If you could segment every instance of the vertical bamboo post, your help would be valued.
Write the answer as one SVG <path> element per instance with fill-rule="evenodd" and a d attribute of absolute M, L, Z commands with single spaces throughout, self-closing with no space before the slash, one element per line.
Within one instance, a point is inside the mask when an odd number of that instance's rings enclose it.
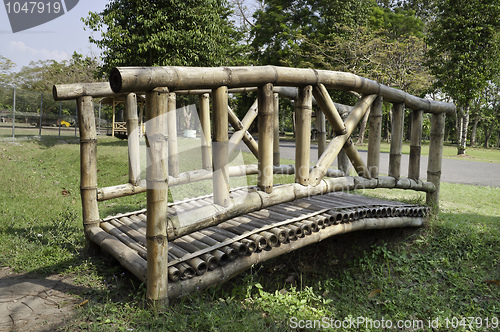
<path fill-rule="evenodd" d="M 110 136 L 115 137 L 115 125 L 116 113 L 115 115 L 116 110 L 115 107 L 116 107 L 115 103 L 115 99 L 113 96 L 112 101 L 112 135 Z"/>
<path fill-rule="evenodd" d="M 140 124 L 139 136 L 142 137 L 144 136 L 144 102 L 141 102 L 139 108 L 139 126 Z"/>
<path fill-rule="evenodd" d="M 370 173 L 373 178 L 378 178 L 380 163 L 380 152 L 381 138 L 382 118 L 382 114 L 383 98 L 379 95 L 375 100 L 371 107 L 370 115 L 369 120 L 369 138 L 368 145 L 367 166 Z"/>
<path fill-rule="evenodd" d="M 392 122 L 391 139 L 389 164 L 389 168 L 388 175 L 397 179 L 401 178 L 400 177 L 401 162 L 402 142 L 403 138 L 404 116 L 404 111 L 405 107 L 404 103 L 393 104 L 393 113 Z"/>
<path fill-rule="evenodd" d="M 225 207 L 230 205 L 229 192 L 229 180 L 228 165 L 229 161 L 228 150 L 228 92 L 226 86 L 222 86 L 212 90 L 213 104 L 213 142 L 212 146 L 213 152 L 213 191 L 214 203 Z"/>
<path fill-rule="evenodd" d="M 445 113 L 431 114 L 431 128 L 427 174 L 427 181 L 431 182 L 435 185 L 436 189 L 434 192 L 427 194 L 427 204 L 438 210 L 439 204 L 439 195 L 441 171 L 442 158 L 444 138 L 445 122 Z"/>
<path fill-rule="evenodd" d="M 137 97 L 135 93 L 131 93 L 126 96 L 125 109 L 128 143 L 129 171 L 129 183 L 136 185 L 140 180 L 140 151 L 139 132 L 140 130 L 138 121 L 137 108 Z"/>
<path fill-rule="evenodd" d="M 147 298 L 152 306 L 168 306 L 168 298 L 167 294 L 168 282 L 168 241 L 166 229 L 167 221 L 168 179 L 168 146 L 167 125 L 168 89 L 158 88 L 146 93 L 146 130 L 147 164 L 146 178 L 147 186 L 147 227 L 146 231 L 147 249 Z"/>
<path fill-rule="evenodd" d="M 295 175 L 295 181 L 303 185 L 309 185 L 309 179 L 310 149 L 311 121 L 312 113 L 312 86 L 306 86 L 298 89 L 298 97 L 296 103 L 297 104 L 296 111 L 296 142 L 295 165 L 296 170 Z"/>
<path fill-rule="evenodd" d="M 274 116 L 274 130 L 273 151 L 273 165 L 275 166 L 279 166 L 280 164 L 280 157 L 279 136 L 279 94 L 274 92 L 273 96 Z"/>
<path fill-rule="evenodd" d="M 274 146 L 273 141 L 275 133 L 274 122 L 275 124 L 275 115 L 273 89 L 273 85 L 269 83 L 258 88 L 258 171 L 258 187 L 267 193 L 271 193 L 273 184 L 273 150 Z"/>
<path fill-rule="evenodd" d="M 419 180 L 420 174 L 421 143 L 422 136 L 423 114 L 423 110 L 415 110 L 412 112 L 411 127 L 410 150 L 409 165 L 408 174 L 408 178 L 416 180 Z"/>
<path fill-rule="evenodd" d="M 89 231 L 94 227 L 98 227 L 100 222 L 97 198 L 97 140 L 94 111 L 92 96 L 82 96 L 77 100 L 78 114 L 79 118 L 80 142 L 81 178 L 81 185 L 80 189 L 81 193 L 83 222 L 84 229 L 86 237 L 86 249 L 89 254 L 94 254 L 98 252 L 99 247 L 90 240 L 88 236 Z"/>
<path fill-rule="evenodd" d="M 168 161 L 168 166 L 169 174 L 174 177 L 178 177 L 179 173 L 179 161 L 177 137 L 177 131 L 176 108 L 176 93 L 169 93 L 168 96 L 167 124 L 168 130 L 167 128 L 169 138 L 168 143 L 168 150 L 169 154 Z"/>
<path fill-rule="evenodd" d="M 325 114 L 321 111 L 317 110 L 316 113 L 316 127 L 318 131 L 318 160 L 326 148 L 326 125 Z"/>
<path fill-rule="evenodd" d="M 201 126 L 202 133 L 201 138 L 202 167 L 204 169 L 208 170 L 212 169 L 212 155 L 211 140 L 210 117 L 209 99 L 209 95 L 210 94 L 206 93 L 199 96 L 199 115 Z"/>

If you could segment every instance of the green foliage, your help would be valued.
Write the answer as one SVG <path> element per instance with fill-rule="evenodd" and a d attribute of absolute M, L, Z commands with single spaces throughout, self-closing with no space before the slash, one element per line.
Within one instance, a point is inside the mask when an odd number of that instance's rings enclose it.
<path fill-rule="evenodd" d="M 495 0 L 439 0 L 437 4 L 437 13 L 435 21 L 430 24 L 428 40 L 429 50 L 428 54 L 429 58 L 428 63 L 431 71 L 436 77 L 436 87 L 449 95 L 461 106 L 468 107 L 471 101 L 479 95 L 498 68 L 500 49 L 499 37 L 500 25 L 500 3 Z"/>
<path fill-rule="evenodd" d="M 15 63 L 13 62 L 9 59 L 1 55 L 0 56 L 0 85 L 9 84 L 10 82 L 10 77 L 12 68 L 15 67 Z"/>
<path fill-rule="evenodd" d="M 114 0 L 108 4 L 103 12 L 99 13 L 91 12 L 83 21 L 90 30 L 101 34 L 100 38 L 91 36 L 90 41 L 102 49 L 104 63 L 102 70 L 105 74 L 112 68 L 118 66 L 164 66 L 168 65 L 187 66 L 208 66 L 229 65 L 238 63 L 240 59 L 238 42 L 241 37 L 237 32 L 228 18 L 231 12 L 226 1 L 208 0 L 194 0 L 182 1 L 176 0 L 146 1 L 134 0 L 130 1 Z"/>
<path fill-rule="evenodd" d="M 116 331 L 290 331 L 291 318 L 312 320 L 325 318 L 341 320 L 351 317 L 398 320 L 440 318 L 439 330 L 446 330 L 443 319 L 454 317 L 498 317 L 500 289 L 494 282 L 500 280 L 498 254 L 500 247 L 500 188 L 470 186 L 441 183 L 441 213 L 422 228 L 354 232 L 333 237 L 261 264 L 221 285 L 202 292 L 192 294 L 170 305 L 166 310 L 159 311 L 145 307 L 145 285 L 115 261 L 103 256 L 87 257 L 82 253 L 83 237 L 79 199 L 79 146 L 77 141 L 44 140 L 24 142 L 20 145 L 0 141 L 0 169 L 9 169 L 9 176 L 0 176 L 0 265 L 14 267 L 18 272 L 61 273 L 72 277 L 78 286 L 80 301 L 89 300 L 88 304 L 81 308 L 63 330 Z M 99 138 L 98 185 L 111 185 L 127 182 L 127 142 L 109 138 Z M 145 195 L 136 195 L 122 200 L 101 202 L 102 215 L 145 206 Z M 363 193 L 387 199 L 421 203 L 424 195 L 409 190 L 365 190 Z M 193 157 L 186 156 L 182 164 L 196 163 Z M 461 330 L 480 331 L 486 330 L 474 327 Z M 490 156 L 498 156 L 498 152 L 489 150 Z M 193 143 L 186 140 L 189 149 Z"/>
<path fill-rule="evenodd" d="M 253 52 L 251 56 L 261 64 L 279 65 L 285 63 L 290 66 L 301 66 L 303 59 L 297 51 L 308 45 L 303 43 L 304 36 L 322 42 L 331 35 L 343 32 L 338 28 L 344 26 L 353 27 L 366 24 L 370 0 L 343 1 L 309 0 L 296 1 L 288 0 L 273 0 L 267 1 L 264 9 L 256 11 L 254 15 L 256 21 L 251 33 L 253 39 L 251 44 Z"/>
<path fill-rule="evenodd" d="M 52 88 L 54 84 L 65 84 L 87 82 L 95 82 L 103 79 L 96 79 L 95 76 L 99 64 L 97 58 L 82 55 L 74 52 L 70 60 L 58 62 L 54 60 L 47 60 L 35 62 L 31 62 L 29 66 L 25 66 L 18 72 L 12 75 L 12 83 L 18 88 L 27 90 L 52 94 Z"/>

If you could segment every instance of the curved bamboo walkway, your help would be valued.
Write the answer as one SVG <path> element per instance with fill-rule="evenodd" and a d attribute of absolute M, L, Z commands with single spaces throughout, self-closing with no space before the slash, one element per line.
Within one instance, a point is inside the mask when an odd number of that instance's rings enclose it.
<path fill-rule="evenodd" d="M 362 229 L 421 226 L 428 211 L 428 207 L 371 198 L 340 192 L 335 192 L 280 204 L 230 219 L 218 225 L 183 236 L 169 243 L 169 260 L 168 264 L 169 286 L 169 298 L 181 297 L 197 289 L 202 289 L 214 284 L 221 283 L 242 272 L 255 264 L 319 241 L 334 235 Z M 100 228 L 127 246 L 129 250 L 139 256 L 143 261 L 143 271 L 139 273 L 139 277 L 148 275 L 145 269 L 147 260 L 146 235 L 146 217 L 146 209 L 108 217 L 101 221 Z M 169 205 L 169 216 L 175 214 L 182 219 L 182 213 L 193 208 L 212 204 L 212 195 L 180 201 Z M 232 198 L 243 195 L 257 188 L 242 188 L 231 191 Z M 131 264 L 138 265 L 135 257 Z"/>

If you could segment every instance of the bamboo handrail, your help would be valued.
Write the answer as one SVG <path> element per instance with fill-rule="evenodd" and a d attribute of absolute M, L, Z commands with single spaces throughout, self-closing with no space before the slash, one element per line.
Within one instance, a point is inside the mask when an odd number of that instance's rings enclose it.
<path fill-rule="evenodd" d="M 159 86 L 166 86 L 171 90 L 204 89 L 212 89 L 224 85 L 229 88 L 252 87 L 268 83 L 279 86 L 299 86 L 324 84 L 327 88 L 356 91 L 361 94 L 375 94 L 383 96 L 385 101 L 393 103 L 405 103 L 409 109 L 421 109 L 425 112 L 434 113 L 454 113 L 456 109 L 453 104 L 436 101 L 432 101 L 416 97 L 396 89 L 388 87 L 375 81 L 349 73 L 324 70 L 270 66 L 236 67 L 180 67 L 118 67 L 111 70 L 110 77 L 110 86 L 115 93 L 147 91 Z"/>
<path fill-rule="evenodd" d="M 97 200 L 102 201 L 138 194 L 146 192 L 146 181 L 141 179 L 136 186 L 129 183 L 106 187 L 97 188 Z M 176 178 L 169 176 L 168 181 L 169 187 L 171 187 L 199 181 L 208 180 L 213 178 L 213 172 L 210 170 L 195 170 L 180 173 Z M 258 165 L 239 165 L 235 166 L 229 166 L 228 171 L 230 177 L 235 177 L 256 174 L 258 174 Z M 273 167 L 273 174 L 283 174 L 290 175 L 295 174 L 295 165 L 281 165 Z M 329 177 L 339 177 L 344 176 L 343 172 L 336 169 L 329 169 L 325 175 Z M 311 171 L 312 167 L 309 168 Z"/>

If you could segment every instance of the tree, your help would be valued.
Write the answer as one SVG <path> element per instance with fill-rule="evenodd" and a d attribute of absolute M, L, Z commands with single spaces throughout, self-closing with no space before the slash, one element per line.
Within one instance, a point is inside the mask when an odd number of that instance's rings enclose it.
<path fill-rule="evenodd" d="M 356 0 L 352 1 L 338 0 L 268 0 L 264 8 L 254 12 L 255 22 L 251 32 L 252 38 L 251 44 L 254 58 L 261 64 L 299 66 L 304 59 L 300 56 L 308 46 L 304 41 L 304 36 L 319 43 L 323 42 L 332 35 L 342 34 L 342 26 L 355 27 L 366 24 L 369 10 L 372 0 Z"/>
<path fill-rule="evenodd" d="M 95 75 L 98 70 L 99 64 L 98 60 L 94 57 L 86 56 L 74 52 L 71 59 L 66 61 L 45 60 L 43 61 L 31 62 L 28 66 L 24 66 L 20 71 L 12 75 L 12 81 L 15 86 L 21 89 L 46 93 L 51 93 L 54 84 L 65 84 L 85 82 L 103 81 L 103 78 L 97 79 Z"/>
<path fill-rule="evenodd" d="M 237 43 L 241 37 L 228 18 L 231 12 L 226 0 L 155 0 L 151 1 L 135 0 L 112 0 L 101 13 L 91 12 L 83 21 L 90 30 L 101 33 L 100 38 L 91 36 L 89 40 L 103 50 L 102 54 L 104 63 L 102 70 L 105 74 L 112 68 L 118 66 L 164 66 L 168 65 L 189 66 L 213 66 L 237 64 L 240 60 L 241 46 Z"/>
<path fill-rule="evenodd" d="M 11 70 L 15 67 L 15 63 L 13 62 L 9 59 L 5 57 L 0 55 L 0 84 L 3 84 L 10 83 Z"/>
<path fill-rule="evenodd" d="M 458 154 L 465 153 L 471 102 L 479 96 L 498 69 L 500 50 L 500 3 L 496 0 L 438 0 L 437 5 L 437 12 L 435 21 L 431 22 L 427 41 L 429 46 L 428 57 L 428 64 L 431 71 L 436 77 L 435 86 L 452 97 L 458 108 L 457 122 L 458 146 Z"/>

